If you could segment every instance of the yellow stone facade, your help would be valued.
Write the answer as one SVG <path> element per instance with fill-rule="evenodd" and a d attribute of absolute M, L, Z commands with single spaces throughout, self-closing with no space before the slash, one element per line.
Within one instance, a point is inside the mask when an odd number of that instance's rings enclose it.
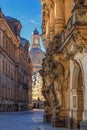
<path fill-rule="evenodd" d="M 51 122 L 53 126 L 59 126 L 57 127 L 63 126 L 71 128 L 79 128 L 81 122 L 81 129 L 82 127 L 86 128 L 83 130 L 87 130 L 87 126 L 86 122 L 82 123 L 87 119 L 86 113 L 87 109 L 87 104 L 86 100 L 87 98 L 86 94 L 87 90 L 87 66 L 86 68 L 87 62 L 87 49 L 86 51 L 87 45 L 87 0 L 41 0 L 42 8 L 42 38 L 44 45 L 46 49 L 46 56 L 43 61 L 43 67 L 41 72 L 40 72 L 43 78 L 43 89 L 42 87 L 43 94 L 46 100 L 47 104 L 44 117 L 44 121 L 47 122 Z"/>
<path fill-rule="evenodd" d="M 31 91 L 31 85 L 32 87 L 31 80 L 31 70 L 32 70 L 30 58 L 28 55 L 29 42 L 27 40 L 20 37 L 21 24 L 18 20 L 11 17 L 6 17 L 3 13 L 1 9 L 0 10 L 0 111 L 11 111 L 28 110 L 30 105 L 32 102 L 29 98 Z M 31 101 L 30 103 L 28 102 Z"/>
<path fill-rule="evenodd" d="M 32 98 L 33 104 L 33 108 L 39 109 L 43 109 L 44 107 L 44 102 L 45 100 L 42 94 L 42 87 L 43 83 L 41 75 L 40 76 L 39 72 L 38 72 L 33 75 L 32 76 L 32 82 L 33 80 L 32 85 Z"/>
<path fill-rule="evenodd" d="M 42 83 L 42 78 L 40 74 L 39 73 L 40 69 L 42 69 L 42 63 L 45 53 L 42 51 L 40 43 L 40 36 L 38 31 L 37 28 L 35 28 L 32 34 L 32 42 L 30 52 L 29 52 L 32 63 L 32 70 L 33 68 L 32 73 L 32 104 L 33 108 L 41 109 L 44 108 L 44 98 L 42 94 L 42 85 L 43 81 Z"/>

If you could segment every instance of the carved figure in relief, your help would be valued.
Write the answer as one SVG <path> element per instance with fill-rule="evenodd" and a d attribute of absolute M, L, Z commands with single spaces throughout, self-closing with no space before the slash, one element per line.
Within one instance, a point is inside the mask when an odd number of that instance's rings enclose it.
<path fill-rule="evenodd" d="M 61 107 L 65 107 L 65 91 L 67 90 L 68 86 L 68 71 L 66 70 L 64 70 L 64 68 L 62 64 L 57 62 L 56 64 L 56 61 L 53 69 L 53 72 L 55 76 L 54 81 L 54 92 L 56 95 L 56 100 L 58 101 L 56 101 L 58 105 L 63 106 Z M 59 105 L 58 103 L 59 101 Z"/>
<path fill-rule="evenodd" d="M 47 64 L 47 61 L 46 61 L 47 59 L 44 59 L 44 64 L 42 65 L 43 66 L 43 75 L 42 76 L 43 77 L 43 88 L 42 88 L 42 92 L 46 100 L 46 102 L 48 106 L 53 106 L 51 104 L 52 103 L 53 95 L 51 90 L 51 87 L 50 87 L 52 85 L 52 80 L 49 74 L 49 64 Z M 45 64 L 45 65 L 44 65 Z M 50 101 L 51 101 L 51 102 Z"/>
<path fill-rule="evenodd" d="M 61 99 L 60 98 L 61 104 L 62 105 L 60 106 L 65 107 L 65 91 L 67 90 L 68 86 L 68 77 L 64 77 L 66 76 L 64 75 L 60 76 L 56 79 L 58 80 L 54 82 L 56 88 L 60 95 Z M 56 87 L 56 85 L 57 85 L 57 86 Z"/>
<path fill-rule="evenodd" d="M 74 45 L 81 53 L 83 50 L 83 48 L 87 49 L 86 45 L 87 47 L 86 42 L 87 44 L 87 34 L 86 30 L 84 31 L 76 30 L 72 36 L 72 38 L 75 44 Z"/>
<path fill-rule="evenodd" d="M 65 92 L 68 88 L 68 77 L 69 75 L 68 70 L 66 70 L 62 64 L 57 61 L 56 62 L 54 57 L 56 57 L 54 56 L 58 54 L 58 49 L 60 45 L 61 38 L 60 35 L 57 34 L 54 38 L 52 42 L 51 43 L 50 42 L 46 51 L 46 53 L 47 51 L 46 56 L 43 62 L 43 71 L 45 72 L 42 72 L 48 74 L 45 76 L 44 74 L 43 78 L 44 82 L 43 89 L 45 92 L 45 95 L 44 95 L 48 102 L 50 102 L 47 104 L 51 104 L 51 107 L 55 108 L 55 113 L 58 114 L 60 110 L 58 110 L 62 107 L 65 107 Z M 46 87 L 47 89 L 47 91 L 45 91 Z M 51 102 L 48 101 L 51 100 Z"/>
<path fill-rule="evenodd" d="M 84 4 L 85 0 L 74 0 L 74 1 L 76 5 L 79 4 Z"/>

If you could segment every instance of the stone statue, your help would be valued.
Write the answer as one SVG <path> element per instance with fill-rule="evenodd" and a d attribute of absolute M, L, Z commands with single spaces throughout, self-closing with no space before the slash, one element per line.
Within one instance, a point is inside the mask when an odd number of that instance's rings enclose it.
<path fill-rule="evenodd" d="M 85 1 L 86 0 L 74 0 L 74 1 L 76 5 L 80 4 L 83 5 Z"/>
<path fill-rule="evenodd" d="M 54 85 L 54 89 L 57 95 L 60 95 L 59 96 L 58 99 L 59 97 L 59 102 L 60 106 L 65 107 L 65 92 L 68 88 L 68 75 L 66 74 L 62 75 L 59 75 L 59 76 L 55 78 Z M 66 77 L 66 75 L 67 75 L 67 76 Z M 58 93 L 59 94 L 57 94 L 57 93 Z"/>
<path fill-rule="evenodd" d="M 60 45 L 61 38 L 59 34 L 57 34 L 53 39 L 53 41 L 49 43 L 48 48 L 47 46 L 45 57 L 43 61 L 42 66 L 43 76 L 42 74 L 43 79 L 43 83 L 42 92 L 46 100 L 46 108 L 45 112 L 49 114 L 52 114 L 53 112 L 53 116 L 58 117 L 58 116 L 62 109 L 63 108 L 65 107 L 65 92 L 68 88 L 68 77 L 69 75 L 68 70 L 65 69 L 63 64 L 57 61 L 56 62 L 55 56 L 59 54 L 58 49 Z"/>

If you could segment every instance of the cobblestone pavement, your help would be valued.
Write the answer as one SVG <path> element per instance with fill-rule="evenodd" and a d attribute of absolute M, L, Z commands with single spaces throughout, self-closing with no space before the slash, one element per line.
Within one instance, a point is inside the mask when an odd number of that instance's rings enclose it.
<path fill-rule="evenodd" d="M 6 113 L 0 113 L 0 130 L 68 130 L 70 129 L 62 128 L 54 128 L 49 125 L 48 125 L 44 123 L 43 122 L 43 115 L 44 111 L 42 110 L 33 110 L 35 111 L 27 112 L 20 112 L 16 113 L 18 112 Z"/>
<path fill-rule="evenodd" d="M 28 112 L 16 113 L 17 112 L 11 113 L 0 113 L 0 130 L 37 130 L 39 124 L 42 125 L 43 124 L 42 120 L 43 116 L 43 111 L 39 111 L 35 110 L 37 111 Z"/>

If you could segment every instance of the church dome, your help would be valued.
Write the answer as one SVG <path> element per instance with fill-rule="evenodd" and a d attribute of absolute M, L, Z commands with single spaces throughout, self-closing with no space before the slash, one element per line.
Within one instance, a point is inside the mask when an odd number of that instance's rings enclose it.
<path fill-rule="evenodd" d="M 33 35 L 39 35 L 39 33 L 36 27 L 33 32 Z"/>
<path fill-rule="evenodd" d="M 42 60 L 44 57 L 44 53 L 41 49 L 37 48 L 31 48 L 30 53 L 31 60 L 33 64 L 40 64 L 41 65 L 42 64 Z"/>

